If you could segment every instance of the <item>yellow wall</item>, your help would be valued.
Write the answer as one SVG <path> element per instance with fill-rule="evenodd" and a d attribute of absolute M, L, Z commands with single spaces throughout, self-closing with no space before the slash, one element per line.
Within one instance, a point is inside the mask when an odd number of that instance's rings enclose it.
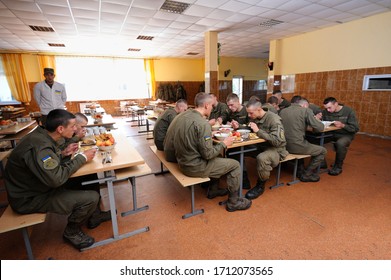
<path fill-rule="evenodd" d="M 271 42 L 271 53 L 274 57 L 269 59 L 275 63 L 274 74 L 290 74 L 352 69 L 391 66 L 391 12 L 385 13 L 312 32 L 284 39 Z"/>
<path fill-rule="evenodd" d="M 154 61 L 155 75 L 155 80 L 158 81 L 204 81 L 204 72 L 205 66 L 204 59 L 182 59 L 166 58 L 161 59 L 157 59 Z"/>
<path fill-rule="evenodd" d="M 244 80 L 266 80 L 268 75 L 267 63 L 268 59 L 245 58 L 221 57 L 220 61 L 219 70 L 219 80 L 232 80 L 233 75 L 239 75 L 244 76 Z M 230 74 L 226 77 L 224 77 L 224 71 L 229 69 L 231 70 Z"/>

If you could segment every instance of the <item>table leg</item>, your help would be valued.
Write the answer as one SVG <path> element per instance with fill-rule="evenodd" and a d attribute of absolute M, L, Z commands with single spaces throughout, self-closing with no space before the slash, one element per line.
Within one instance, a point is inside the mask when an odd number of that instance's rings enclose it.
<path fill-rule="evenodd" d="M 133 209 L 129 211 L 123 212 L 121 214 L 122 217 L 140 212 L 149 209 L 149 206 L 147 205 L 144 206 L 139 208 L 137 207 L 137 203 L 136 184 L 136 177 L 132 177 L 130 178 L 129 179 L 131 184 L 133 200 Z"/>

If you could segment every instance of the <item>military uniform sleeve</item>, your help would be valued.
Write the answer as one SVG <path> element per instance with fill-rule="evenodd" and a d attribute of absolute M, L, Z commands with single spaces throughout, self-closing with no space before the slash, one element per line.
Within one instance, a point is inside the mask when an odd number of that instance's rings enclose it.
<path fill-rule="evenodd" d="M 50 187 L 56 188 L 64 184 L 74 172 L 75 172 L 87 161 L 82 155 L 78 155 L 72 160 L 65 162 L 61 163 L 61 159 L 59 155 L 56 154 L 56 151 L 49 147 L 38 147 L 32 150 L 30 155 L 26 154 L 25 157 L 26 164 L 30 167 L 31 171 L 37 176 L 42 183 Z"/>
<path fill-rule="evenodd" d="M 286 143 L 285 135 L 283 125 L 279 122 L 275 122 L 271 125 L 269 133 L 261 128 L 259 130 L 257 133 L 257 136 L 269 142 L 272 146 L 276 147 L 280 147 L 284 144 Z"/>
<path fill-rule="evenodd" d="M 211 130 L 211 126 L 207 123 L 204 124 L 206 125 L 199 125 L 195 127 L 196 132 L 196 136 L 198 140 L 198 150 L 200 153 L 203 159 L 208 160 L 212 159 L 218 156 L 225 147 L 226 146 L 222 143 L 218 143 L 215 145 L 213 145 L 212 135 Z"/>
<path fill-rule="evenodd" d="M 344 127 L 343 130 L 345 130 L 350 133 L 357 133 L 359 130 L 359 126 L 358 121 L 356 117 L 355 112 L 352 110 L 351 110 L 347 118 L 347 122 L 346 122 Z"/>
<path fill-rule="evenodd" d="M 320 132 L 324 130 L 324 124 L 315 118 L 315 117 L 312 110 L 311 109 L 307 109 L 305 118 L 306 118 L 307 125 L 311 126 L 313 128 L 314 132 Z"/>
<path fill-rule="evenodd" d="M 61 97 L 62 97 L 62 101 L 65 103 L 67 100 L 67 96 L 66 92 L 65 85 L 63 85 L 63 89 Z"/>

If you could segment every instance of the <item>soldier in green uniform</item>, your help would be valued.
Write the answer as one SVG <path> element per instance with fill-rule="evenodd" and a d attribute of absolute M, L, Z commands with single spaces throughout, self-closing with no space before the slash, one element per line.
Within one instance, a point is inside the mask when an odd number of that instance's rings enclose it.
<path fill-rule="evenodd" d="M 163 112 L 158 118 L 154 126 L 153 133 L 154 142 L 158 150 L 164 151 L 164 139 L 166 135 L 167 130 L 169 126 L 173 120 L 178 114 L 183 112 L 187 110 L 188 106 L 187 101 L 183 99 L 179 99 L 176 103 L 174 108 L 170 107 Z"/>
<path fill-rule="evenodd" d="M 234 129 L 238 129 L 240 125 L 247 125 L 249 120 L 247 114 L 246 107 L 241 104 L 239 98 L 237 94 L 232 93 L 227 96 L 226 102 L 229 109 L 229 115 L 228 120 L 231 124 Z"/>
<path fill-rule="evenodd" d="M 309 109 L 309 104 L 307 100 L 302 98 L 281 111 L 280 115 L 285 131 L 285 135 L 287 142 L 287 150 L 293 154 L 307 154 L 311 155 L 311 160 L 305 171 L 300 175 L 299 179 L 304 182 L 316 182 L 320 180 L 318 173 L 316 175 L 317 169 L 324 159 L 327 151 L 324 147 L 309 143 L 305 138 L 307 127 L 312 127 L 315 133 L 324 130 L 324 125 L 317 119 L 315 117 L 311 109 Z M 299 169 L 303 169 L 302 165 Z"/>
<path fill-rule="evenodd" d="M 195 98 L 195 109 L 186 111 L 175 118 L 168 130 L 164 144 L 164 151 L 166 156 L 174 153 L 181 171 L 186 175 L 192 177 L 208 177 L 212 179 L 209 189 L 209 195 L 214 196 L 222 194 L 218 191 L 218 181 L 221 176 L 226 175 L 229 193 L 226 207 L 227 211 L 245 210 L 251 206 L 251 201 L 244 198 L 240 198 L 238 192 L 239 188 L 240 166 L 236 160 L 218 157 L 225 148 L 233 143 L 235 137 L 228 137 L 223 141 L 214 145 L 213 144 L 211 127 L 206 119 L 209 116 L 212 109 L 212 99 L 210 95 L 205 93 L 198 93 Z"/>
<path fill-rule="evenodd" d="M 213 102 L 213 108 L 211 113 L 209 117 L 209 123 L 213 126 L 217 121 L 220 125 L 222 124 L 226 124 L 229 115 L 229 111 L 228 107 L 225 103 L 219 102 L 215 94 L 211 93 L 210 94 L 211 98 L 212 96 Z"/>
<path fill-rule="evenodd" d="M 72 182 L 68 178 L 84 164 L 94 158 L 97 149 L 90 149 L 78 154 L 71 160 L 64 162 L 62 158 L 62 153 L 57 143 L 62 137 L 71 138 L 76 130 L 75 116 L 63 109 L 55 109 L 48 113 L 45 129 L 38 127 L 32 132 L 23 138 L 10 155 L 5 170 L 5 183 L 9 203 L 14 211 L 21 214 L 40 213 L 50 212 L 60 214 L 68 215 L 68 223 L 63 234 L 63 238 L 79 249 L 91 246 L 95 242 L 93 238 L 83 232 L 81 226 L 92 214 L 96 208 L 100 198 L 96 191 L 80 190 L 70 190 Z M 69 151 L 74 154 L 77 150 Z"/>
<path fill-rule="evenodd" d="M 229 109 L 229 114 L 228 121 L 232 126 L 235 129 L 247 127 L 249 120 L 247 112 L 246 107 L 241 104 L 239 98 L 237 94 L 232 93 L 227 96 L 226 102 Z M 242 183 L 243 189 L 250 189 L 251 185 L 246 168 L 245 159 L 243 164 L 244 168 L 242 178 Z M 240 159 L 239 155 L 235 155 L 231 157 L 239 161 Z M 231 149 L 232 153 L 240 149 Z M 259 98 L 255 96 L 251 99 L 256 99 Z"/>
<path fill-rule="evenodd" d="M 83 113 L 77 112 L 75 114 L 76 126 L 76 130 L 74 134 L 71 138 L 64 138 L 59 140 L 59 147 L 62 152 L 62 161 L 64 162 L 71 159 L 72 153 L 67 151 L 77 150 L 79 147 L 79 143 L 86 135 L 87 131 L 85 127 L 88 123 L 88 119 Z M 90 230 L 97 227 L 103 222 L 111 220 L 111 211 L 102 211 L 101 209 L 100 202 L 99 202 L 96 209 L 88 220 L 87 226 Z M 75 188 L 80 189 L 82 182 L 89 181 L 97 180 L 98 178 L 96 174 L 86 175 L 77 177 L 72 179 L 72 184 Z M 82 186 L 82 189 L 87 190 L 94 190 L 100 195 L 100 183 L 87 184 L 89 185 Z M 99 200 L 101 202 L 101 195 Z"/>
<path fill-rule="evenodd" d="M 279 90 L 275 90 L 277 91 L 273 91 L 272 95 L 276 97 L 278 100 L 278 105 L 280 110 L 281 110 L 290 106 L 291 104 L 290 102 L 282 97 L 282 92 Z"/>
<path fill-rule="evenodd" d="M 278 100 L 277 97 L 274 96 L 270 96 L 267 101 L 268 102 L 262 105 L 264 106 L 262 106 L 264 110 L 272 112 L 276 114 L 280 113 L 279 112 Z"/>
<path fill-rule="evenodd" d="M 355 111 L 351 108 L 342 104 L 339 104 L 337 100 L 333 97 L 329 97 L 324 100 L 323 104 L 325 109 L 322 112 L 322 117 L 323 121 L 334 121 L 335 126 L 342 129 L 333 131 L 333 137 L 326 138 L 326 141 L 333 141 L 336 153 L 335 161 L 332 168 L 329 172 L 329 175 L 336 176 L 342 173 L 342 166 L 347 154 L 348 148 L 353 140 L 355 135 L 359 130 L 359 125 L 356 116 Z"/>
<path fill-rule="evenodd" d="M 269 179 L 271 170 L 278 165 L 280 160 L 284 159 L 288 153 L 286 149 L 286 142 L 283 125 L 281 124 L 281 119 L 278 115 L 271 112 L 265 112 L 262 108 L 261 102 L 255 101 L 250 101 L 246 106 L 249 118 L 251 119 L 250 126 L 253 131 L 261 138 L 267 141 L 258 145 L 258 150 L 255 155 L 256 156 L 257 164 L 258 179 L 256 185 L 246 193 L 246 198 L 251 199 L 255 199 L 261 195 L 262 195 L 265 189 L 265 182 Z"/>

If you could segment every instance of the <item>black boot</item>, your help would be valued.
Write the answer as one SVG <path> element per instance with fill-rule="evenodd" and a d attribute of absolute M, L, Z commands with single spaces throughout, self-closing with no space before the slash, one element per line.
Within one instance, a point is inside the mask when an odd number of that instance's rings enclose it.
<path fill-rule="evenodd" d="M 319 175 L 314 173 L 313 170 L 308 169 L 299 177 L 300 181 L 305 182 L 318 182 L 320 180 L 320 176 Z"/>
<path fill-rule="evenodd" d="M 220 189 L 219 186 L 219 179 L 211 179 L 210 184 L 208 190 L 207 197 L 208 199 L 212 199 L 218 196 L 225 196 L 229 193 L 228 189 Z"/>
<path fill-rule="evenodd" d="M 234 193 L 230 193 L 229 196 L 226 206 L 226 210 L 230 212 L 232 212 L 240 210 L 244 210 L 249 209 L 252 203 L 251 200 L 249 200 L 245 198 L 239 198 L 238 193 L 239 192 L 232 192 Z"/>
<path fill-rule="evenodd" d="M 87 225 L 87 226 L 89 229 L 93 229 L 99 226 L 102 222 L 109 221 L 111 220 L 111 211 L 101 211 L 100 207 L 98 206 L 88 220 Z"/>
<path fill-rule="evenodd" d="M 257 184 L 250 190 L 246 193 L 245 197 L 248 199 L 252 200 L 257 198 L 264 193 L 265 189 L 265 182 L 267 182 L 260 179 L 258 179 L 257 182 Z"/>
<path fill-rule="evenodd" d="M 342 168 L 343 162 L 335 162 L 331 169 L 329 170 L 328 174 L 332 176 L 337 176 L 342 173 Z"/>
<path fill-rule="evenodd" d="M 75 248 L 80 249 L 89 247 L 94 244 L 95 240 L 91 237 L 83 232 L 79 224 L 69 222 L 66 227 L 64 231 L 63 236 L 64 240 L 72 244 Z"/>
<path fill-rule="evenodd" d="M 251 184 L 249 180 L 247 171 L 243 171 L 243 175 L 242 186 L 243 189 L 249 189 L 251 188 Z"/>

